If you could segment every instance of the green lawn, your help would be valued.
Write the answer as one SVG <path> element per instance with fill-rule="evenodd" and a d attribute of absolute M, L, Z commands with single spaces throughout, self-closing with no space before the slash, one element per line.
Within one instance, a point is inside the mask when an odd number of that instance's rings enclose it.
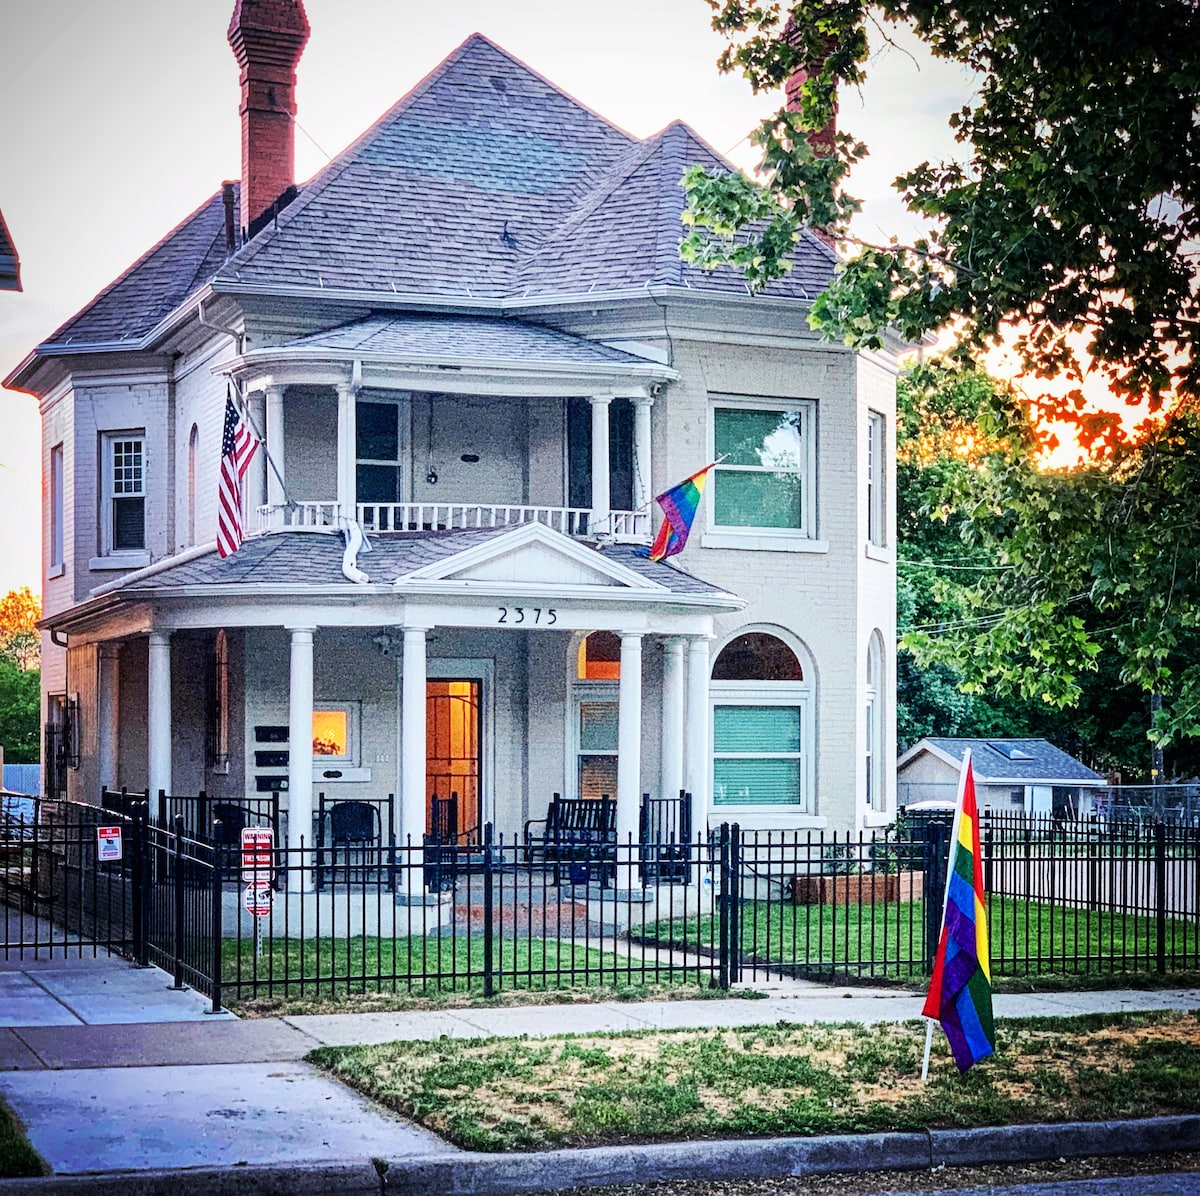
<path fill-rule="evenodd" d="M 47 1174 L 49 1170 L 45 1163 L 33 1148 L 6 1104 L 0 1099 L 0 1179 L 41 1176 Z"/>
<path fill-rule="evenodd" d="M 379 1010 L 484 997 L 483 937 L 380 938 L 369 936 L 264 942 L 261 956 L 256 956 L 252 939 L 223 943 L 224 1002 L 232 1008 L 248 1012 L 309 1011 L 336 1007 Z M 710 987 L 708 977 L 680 971 L 659 973 L 629 956 L 605 953 L 565 941 L 522 938 L 502 941 L 497 939 L 493 964 L 494 994 L 541 994 L 590 991 L 594 999 L 705 994 Z"/>
<path fill-rule="evenodd" d="M 1200 1112 L 1200 1019 L 1195 1012 L 1004 1020 L 998 1023 L 997 1053 L 960 1076 L 938 1031 L 929 1082 L 919 1081 L 924 1028 L 918 1021 L 877 1025 L 809 1025 L 562 1036 L 536 1040 L 449 1040 L 316 1050 L 308 1058 L 359 1091 L 467 1149 L 497 1151 L 752 1135 L 809 1135 L 1153 1116 Z"/>
<path fill-rule="evenodd" d="M 831 904 L 794 905 L 782 902 L 747 901 L 740 908 L 743 963 L 780 964 L 800 975 L 857 977 L 892 980 L 920 980 L 926 972 L 925 902 L 898 903 L 893 901 L 861 905 Z M 1090 973 L 1101 975 L 1154 970 L 1158 927 L 1154 919 L 1136 916 L 1115 917 L 1105 912 L 999 898 L 989 902 L 993 977 Z M 715 915 L 647 926 L 640 936 L 643 941 L 684 948 L 688 945 L 716 943 L 718 934 Z M 1200 968 L 1200 924 L 1170 919 L 1165 927 L 1169 969 Z"/>

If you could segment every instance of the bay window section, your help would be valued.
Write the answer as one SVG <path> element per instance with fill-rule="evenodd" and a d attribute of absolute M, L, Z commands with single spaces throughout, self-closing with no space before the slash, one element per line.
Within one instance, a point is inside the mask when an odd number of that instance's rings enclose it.
<path fill-rule="evenodd" d="M 714 804 L 757 805 L 797 805 L 801 796 L 801 777 L 802 709 L 797 705 L 717 705 L 714 710 Z"/>
<path fill-rule="evenodd" d="M 94 569 L 126 569 L 148 564 L 146 525 L 146 458 L 144 432 L 103 433 L 100 446 L 99 556 L 91 559 L 88 566 Z"/>

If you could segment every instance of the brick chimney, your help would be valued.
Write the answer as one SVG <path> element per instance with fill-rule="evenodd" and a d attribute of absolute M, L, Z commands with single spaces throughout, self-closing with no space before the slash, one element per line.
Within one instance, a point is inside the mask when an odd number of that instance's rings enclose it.
<path fill-rule="evenodd" d="M 786 106 L 789 111 L 799 111 L 801 104 L 801 89 L 811 74 L 820 70 L 825 56 L 821 55 L 815 63 L 798 66 L 785 84 Z M 825 157 L 833 153 L 837 122 L 838 103 L 835 95 L 833 113 L 829 121 L 822 129 L 809 133 L 808 138 L 809 144 L 818 156 Z M 784 30 L 784 36 L 790 40 L 792 35 L 790 25 Z"/>
<path fill-rule="evenodd" d="M 240 68 L 242 137 L 242 169 L 240 195 L 240 225 L 244 233 L 252 230 L 255 220 L 268 211 L 277 198 L 294 184 L 294 131 L 296 67 L 311 32 L 301 0 L 236 0 L 227 36 Z"/>

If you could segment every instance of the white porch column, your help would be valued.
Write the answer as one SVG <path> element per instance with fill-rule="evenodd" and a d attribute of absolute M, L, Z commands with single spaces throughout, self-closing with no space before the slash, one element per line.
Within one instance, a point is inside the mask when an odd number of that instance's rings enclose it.
<path fill-rule="evenodd" d="M 683 787 L 684 729 L 684 640 L 680 637 L 670 637 L 663 641 L 663 678 L 661 744 L 661 799 L 676 799 Z"/>
<path fill-rule="evenodd" d="M 407 625 L 404 630 L 401 726 L 401 782 L 398 845 L 420 848 L 426 824 L 427 732 L 426 725 L 427 627 Z M 404 853 L 403 862 L 412 866 L 406 869 L 401 882 L 411 898 L 423 894 L 423 872 L 420 864 L 421 856 L 419 851 Z"/>
<path fill-rule="evenodd" d="M 267 503 L 267 477 L 269 469 L 265 452 L 261 447 L 252 459 L 246 480 L 246 502 L 248 519 L 250 528 L 257 528 L 257 509 Z M 247 403 L 253 429 L 257 429 L 256 434 L 266 435 L 266 403 L 264 391 L 254 391 L 247 396 Z"/>
<path fill-rule="evenodd" d="M 609 409 L 612 400 L 611 396 L 591 396 L 591 474 L 592 492 L 591 515 L 589 526 L 592 535 L 610 533 L 611 502 L 610 498 Z"/>
<path fill-rule="evenodd" d="M 118 730 L 119 708 L 119 643 L 101 643 L 98 649 L 98 694 L 97 723 L 99 784 L 115 789 L 119 784 Z"/>
<path fill-rule="evenodd" d="M 710 667 L 708 636 L 694 636 L 689 639 L 687 657 L 687 700 L 686 745 L 684 767 L 684 786 L 692 795 L 693 835 L 706 835 L 708 827 L 709 799 L 709 780 L 711 773 L 711 754 L 709 742 L 709 689 Z"/>
<path fill-rule="evenodd" d="M 152 631 L 149 636 L 147 733 L 148 751 L 148 787 L 151 812 L 156 810 L 157 793 L 161 790 L 170 795 L 172 791 L 171 764 L 172 748 L 170 631 Z"/>
<path fill-rule="evenodd" d="M 628 843 L 638 844 L 641 788 L 642 648 L 640 633 L 621 632 L 618 727 L 617 827 L 618 853 L 628 852 Z M 640 885 L 636 867 L 619 866 L 618 871 L 617 890 L 629 891 Z"/>
<path fill-rule="evenodd" d="M 357 391 L 350 383 L 344 383 L 337 386 L 338 404 L 338 444 L 337 497 L 343 517 L 356 518 L 356 411 Z"/>
<path fill-rule="evenodd" d="M 314 627 L 290 627 L 289 723 L 288 808 L 288 888 L 293 891 L 310 890 L 315 887 L 311 849 L 313 839 L 312 756 L 314 687 Z"/>
<path fill-rule="evenodd" d="M 266 449 L 275 467 L 267 466 L 267 502 L 273 506 L 281 506 L 286 500 L 281 476 L 284 472 L 284 388 L 280 386 L 269 386 L 266 390 Z"/>
<path fill-rule="evenodd" d="M 633 445 L 634 464 L 633 481 L 633 506 L 635 513 L 647 507 L 652 497 L 651 409 L 654 400 L 648 394 L 632 398 L 634 410 Z"/>

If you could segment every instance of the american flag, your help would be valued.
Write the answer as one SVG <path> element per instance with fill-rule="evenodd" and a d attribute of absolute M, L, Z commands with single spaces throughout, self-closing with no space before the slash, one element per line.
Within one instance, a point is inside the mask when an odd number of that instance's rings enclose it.
<path fill-rule="evenodd" d="M 242 483 L 259 441 L 251 432 L 235 407 L 231 396 L 227 395 L 222 446 L 219 487 L 217 546 L 220 557 L 227 557 L 237 550 L 243 539 L 242 504 Z"/>

